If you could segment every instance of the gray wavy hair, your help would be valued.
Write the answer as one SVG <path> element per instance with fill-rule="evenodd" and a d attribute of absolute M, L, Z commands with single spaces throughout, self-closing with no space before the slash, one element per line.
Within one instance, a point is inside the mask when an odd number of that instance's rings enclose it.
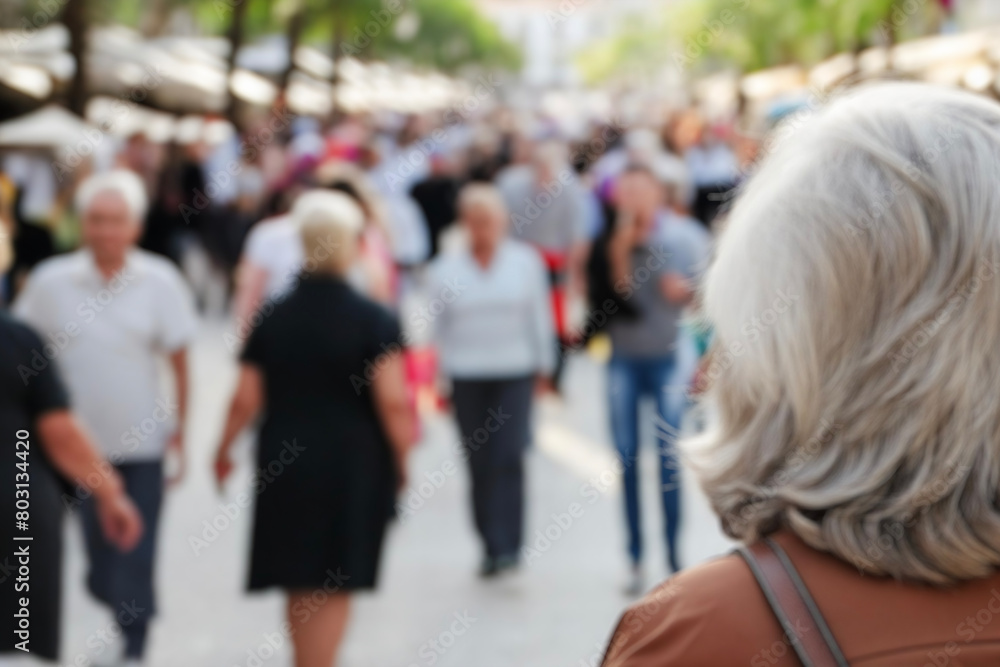
<path fill-rule="evenodd" d="M 686 443 L 686 451 L 728 535 L 748 542 L 785 527 L 811 545 L 870 573 L 939 584 L 985 577 L 1000 563 L 1000 223 L 1000 105 L 971 94 L 922 84 L 895 83 L 866 86 L 838 99 L 784 139 L 765 160 L 738 199 L 724 231 L 704 287 L 704 311 L 715 328 L 707 397 L 719 418 L 705 433 Z"/>

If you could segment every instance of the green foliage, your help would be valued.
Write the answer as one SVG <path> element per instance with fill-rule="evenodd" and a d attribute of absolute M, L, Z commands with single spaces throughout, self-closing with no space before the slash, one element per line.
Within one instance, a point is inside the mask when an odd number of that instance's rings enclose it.
<path fill-rule="evenodd" d="M 642 77 L 651 73 L 662 64 L 665 56 L 665 36 L 669 30 L 662 14 L 659 21 L 656 17 L 635 17 L 628 21 L 620 32 L 614 37 L 589 48 L 577 59 L 577 63 L 585 80 L 591 82 L 603 81 L 615 75 L 625 78 Z"/>
<path fill-rule="evenodd" d="M 418 26 L 413 36 L 399 35 L 392 24 L 373 39 L 370 54 L 376 57 L 402 57 L 446 71 L 453 71 L 465 64 L 472 63 L 513 68 L 519 64 L 520 55 L 516 48 L 502 37 L 494 24 L 482 16 L 470 0 L 422 0 L 418 2 L 410 1 L 404 13 L 412 12 L 414 16 L 405 18 Z M 402 14 L 393 21 L 404 20 Z"/>
<path fill-rule="evenodd" d="M 244 27 L 247 42 L 268 34 L 283 33 L 290 17 L 296 12 L 303 11 L 304 21 L 301 41 L 329 51 L 334 40 L 335 25 L 339 25 L 341 52 L 363 58 L 402 58 L 450 72 L 470 62 L 494 66 L 517 67 L 520 55 L 514 46 L 504 40 L 495 25 L 480 14 L 472 0 L 150 0 L 144 4 L 131 0 L 91 0 L 91 14 L 95 20 L 116 22 L 135 27 L 142 22 L 144 8 L 162 3 L 171 9 L 183 7 L 190 11 L 200 29 L 207 34 L 223 35 L 227 33 L 236 3 L 247 2 Z M 396 29 L 403 20 L 416 29 L 411 35 Z"/>
<path fill-rule="evenodd" d="M 855 50 L 917 35 L 931 23 L 938 10 L 936 0 L 684 0 L 670 5 L 661 20 L 646 20 L 640 25 L 627 27 L 623 32 L 585 55 L 580 62 L 591 81 L 649 68 L 651 63 L 660 67 L 668 63 L 686 70 L 705 70 L 724 63 L 748 71 L 791 63 L 810 65 L 838 52 Z"/>

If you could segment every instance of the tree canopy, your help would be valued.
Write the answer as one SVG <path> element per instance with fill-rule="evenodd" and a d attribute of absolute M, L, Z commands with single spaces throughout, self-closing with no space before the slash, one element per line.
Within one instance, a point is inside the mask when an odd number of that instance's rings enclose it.
<path fill-rule="evenodd" d="M 581 64 L 588 78 L 593 81 L 628 72 L 640 72 L 667 65 L 702 71 L 724 65 L 750 71 L 790 63 L 813 64 L 837 52 L 858 50 L 872 45 L 885 44 L 926 33 L 939 18 L 940 5 L 934 0 L 681 0 L 668 6 L 662 14 L 628 24 L 616 35 L 583 56 Z"/>

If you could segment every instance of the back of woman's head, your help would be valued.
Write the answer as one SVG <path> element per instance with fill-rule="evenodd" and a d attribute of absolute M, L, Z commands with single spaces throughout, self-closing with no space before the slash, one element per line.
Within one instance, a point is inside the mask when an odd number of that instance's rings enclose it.
<path fill-rule="evenodd" d="M 291 212 L 292 218 L 299 227 L 305 257 L 303 267 L 306 273 L 324 273 L 343 277 L 349 270 L 357 255 L 359 239 L 364 223 L 364 215 L 360 207 L 347 194 L 326 190 L 314 190 L 302 194 L 295 203 Z"/>
<path fill-rule="evenodd" d="M 735 205 L 705 284 L 705 310 L 716 331 L 709 372 L 710 396 L 718 405 L 719 423 L 689 444 L 692 460 L 701 471 L 705 488 L 730 535 L 749 541 L 780 527 L 790 528 L 815 547 L 827 550 L 867 572 L 938 583 L 982 577 L 1000 563 L 1000 214 L 1000 106 L 967 93 L 917 84 L 896 83 L 863 88 L 837 100 L 789 134 L 765 160 Z"/>

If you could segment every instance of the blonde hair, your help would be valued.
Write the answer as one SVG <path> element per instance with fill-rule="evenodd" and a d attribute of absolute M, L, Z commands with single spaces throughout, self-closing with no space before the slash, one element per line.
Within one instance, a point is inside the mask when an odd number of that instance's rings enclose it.
<path fill-rule="evenodd" d="M 506 204 L 499 190 L 493 185 L 486 183 L 474 182 L 463 187 L 459 193 L 458 200 L 458 208 L 460 216 L 464 216 L 469 210 L 480 208 L 486 209 L 506 220 L 508 213 Z"/>
<path fill-rule="evenodd" d="M 292 218 L 299 226 L 305 257 L 303 268 L 306 273 L 326 273 L 344 277 L 357 256 L 359 239 L 364 226 L 364 215 L 359 206 L 346 194 L 331 191 L 316 190 L 303 193 L 296 201 L 291 212 Z"/>
<path fill-rule="evenodd" d="M 864 87 L 834 102 L 777 146 L 739 197 L 722 237 L 704 288 L 705 311 L 715 329 L 707 399 L 715 404 L 719 422 L 685 447 L 728 534 L 749 542 L 779 528 L 788 528 L 813 547 L 831 553 L 866 572 L 939 584 L 985 577 L 1000 563 L 1000 407 L 997 394 L 1000 360 L 1000 106 L 967 93 L 924 85 L 896 83 Z"/>

